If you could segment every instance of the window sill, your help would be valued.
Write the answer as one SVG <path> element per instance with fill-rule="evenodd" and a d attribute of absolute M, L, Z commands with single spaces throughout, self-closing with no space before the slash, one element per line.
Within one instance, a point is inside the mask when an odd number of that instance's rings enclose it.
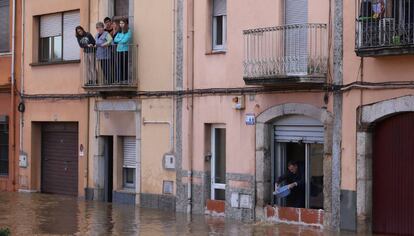
<path fill-rule="evenodd" d="M 45 62 L 41 62 L 31 63 L 28 65 L 36 67 L 37 66 L 43 66 L 54 65 L 71 64 L 76 64 L 80 63 L 80 60 L 68 60 L 64 61 L 59 61 Z"/>
<path fill-rule="evenodd" d="M 8 177 L 8 174 L 0 174 L 0 179 L 8 179 L 9 175 Z"/>
<path fill-rule="evenodd" d="M 215 55 L 226 54 L 226 50 L 212 50 L 214 51 L 206 52 L 205 55 Z"/>
<path fill-rule="evenodd" d="M 0 52 L 0 57 L 6 56 L 10 56 L 13 54 L 10 52 Z"/>
<path fill-rule="evenodd" d="M 121 189 L 115 190 L 115 192 L 126 193 L 135 194 L 136 192 L 134 188 L 130 188 L 124 187 Z"/>

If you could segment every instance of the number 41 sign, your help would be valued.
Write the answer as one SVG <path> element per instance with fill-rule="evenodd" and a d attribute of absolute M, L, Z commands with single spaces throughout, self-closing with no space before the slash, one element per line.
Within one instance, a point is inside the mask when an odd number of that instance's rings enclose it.
<path fill-rule="evenodd" d="M 245 119 L 246 126 L 247 125 L 255 125 L 255 115 L 253 114 L 246 114 Z"/>

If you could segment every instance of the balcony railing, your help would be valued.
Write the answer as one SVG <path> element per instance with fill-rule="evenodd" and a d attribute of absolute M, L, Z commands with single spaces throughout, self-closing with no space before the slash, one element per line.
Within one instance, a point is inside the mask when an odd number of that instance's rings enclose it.
<path fill-rule="evenodd" d="M 414 54 L 414 0 L 356 0 L 356 35 L 355 46 L 357 55 L 362 56 L 379 56 L 405 54 Z"/>
<path fill-rule="evenodd" d="M 322 83 L 326 81 L 328 57 L 328 49 L 327 24 L 297 24 L 295 25 L 289 25 L 265 28 L 253 29 L 244 31 L 244 79 L 247 84 L 272 84 L 289 81 L 299 82 Z"/>
<path fill-rule="evenodd" d="M 135 91 L 137 88 L 137 53 L 138 45 L 129 45 L 121 51 L 114 45 L 103 48 L 90 48 L 83 52 L 83 61 L 82 59 L 83 68 L 84 88 L 89 90 L 106 91 Z"/>

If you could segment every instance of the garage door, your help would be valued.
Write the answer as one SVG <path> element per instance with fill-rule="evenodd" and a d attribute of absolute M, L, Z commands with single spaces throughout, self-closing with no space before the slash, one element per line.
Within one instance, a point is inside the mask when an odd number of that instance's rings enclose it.
<path fill-rule="evenodd" d="M 387 234 L 410 235 L 414 235 L 414 172 L 414 147 L 413 143 L 414 137 L 414 113 L 405 113 L 387 119 L 379 123 L 375 129 L 374 137 L 373 162 L 373 230 L 376 233 Z"/>
<path fill-rule="evenodd" d="M 47 193 L 70 195 L 77 196 L 78 192 L 78 155 L 77 151 L 78 147 L 78 127 L 77 123 L 65 123 L 58 122 L 54 123 L 48 123 L 42 124 L 42 159 L 41 163 L 42 167 L 41 186 L 42 192 Z"/>

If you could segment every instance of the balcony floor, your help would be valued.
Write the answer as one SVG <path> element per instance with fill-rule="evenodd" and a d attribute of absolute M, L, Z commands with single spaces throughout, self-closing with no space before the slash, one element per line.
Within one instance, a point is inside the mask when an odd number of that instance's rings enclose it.
<path fill-rule="evenodd" d="M 124 84 L 126 85 L 118 84 L 116 85 L 84 85 L 83 88 L 88 91 L 103 92 L 133 92 L 137 91 L 138 86 L 136 85 Z"/>
<path fill-rule="evenodd" d="M 245 85 L 256 85 L 276 87 L 296 88 L 307 87 L 318 88 L 322 88 L 326 84 L 327 80 L 326 75 L 314 76 L 294 76 L 281 75 L 277 76 L 273 76 L 251 77 L 244 77 Z"/>

